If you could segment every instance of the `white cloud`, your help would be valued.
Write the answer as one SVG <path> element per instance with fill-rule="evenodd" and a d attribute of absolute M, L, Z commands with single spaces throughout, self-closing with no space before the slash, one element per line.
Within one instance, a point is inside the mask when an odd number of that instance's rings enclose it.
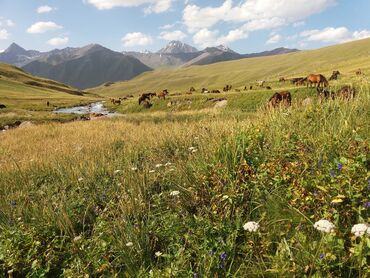
<path fill-rule="evenodd" d="M 168 30 L 173 28 L 175 25 L 176 24 L 165 24 L 167 25 L 160 26 L 160 29 L 164 30 Z"/>
<path fill-rule="evenodd" d="M 146 46 L 152 44 L 153 40 L 151 36 L 149 35 L 144 34 L 140 32 L 132 32 L 134 33 L 129 33 L 127 34 L 121 39 L 125 47 L 144 46 Z"/>
<path fill-rule="evenodd" d="M 351 32 L 345 27 L 340 27 L 336 28 L 332 27 L 328 27 L 323 29 L 306 30 L 306 31 L 300 33 L 300 35 L 305 41 L 309 41 L 330 42 L 339 43 L 368 38 L 370 37 L 370 30 L 363 30 L 359 31 Z"/>
<path fill-rule="evenodd" d="M 50 45 L 55 46 L 59 46 L 67 44 L 69 42 L 69 38 L 67 37 L 57 37 L 50 39 L 47 43 Z"/>
<path fill-rule="evenodd" d="M 275 44 L 281 41 L 282 37 L 282 36 L 278 34 L 273 33 L 269 36 L 271 37 L 266 41 L 266 44 Z"/>
<path fill-rule="evenodd" d="M 166 11 L 169 10 L 174 0 L 83 0 L 84 3 L 87 3 L 95 6 L 97 9 L 102 10 L 107 10 L 112 9 L 118 7 L 136 7 L 144 5 L 146 6 L 145 10 L 145 13 L 161 13 Z"/>
<path fill-rule="evenodd" d="M 358 40 L 368 38 L 370 37 L 370 30 L 362 30 L 360 31 L 356 31 L 354 32 L 352 37 L 354 40 Z"/>
<path fill-rule="evenodd" d="M 0 29 L 0 40 L 4 40 L 8 39 L 9 35 L 8 31 L 5 29 Z"/>
<path fill-rule="evenodd" d="M 305 21 L 300 21 L 293 23 L 293 27 L 298 28 L 296 27 L 304 26 L 305 25 Z"/>
<path fill-rule="evenodd" d="M 43 5 L 45 6 L 41 6 L 37 8 L 37 13 L 41 14 L 42 13 L 48 13 L 52 11 L 53 9 L 53 8 L 47 5 Z"/>
<path fill-rule="evenodd" d="M 4 49 L 0 49 L 0 53 L 3 53 L 5 50 Z"/>
<path fill-rule="evenodd" d="M 317 29 L 313 30 L 307 30 L 301 33 L 300 36 L 305 38 L 308 41 L 312 41 L 333 42 L 340 42 L 350 37 L 350 33 L 348 29 L 345 27 L 334 28 L 332 27 L 327 27 L 327 28 L 320 30 Z"/>
<path fill-rule="evenodd" d="M 246 38 L 248 37 L 248 33 L 243 30 L 239 29 L 235 29 L 230 31 L 227 35 L 219 35 L 219 31 L 217 30 L 213 31 L 206 29 L 208 28 L 204 28 L 194 34 L 193 38 L 193 42 L 199 46 L 204 48 L 207 47 L 222 45 L 229 44 L 235 41 Z"/>
<path fill-rule="evenodd" d="M 27 32 L 31 34 L 44 33 L 48 31 L 49 31 L 61 29 L 64 27 L 58 25 L 54 22 L 50 21 L 46 22 L 38 22 L 34 24 L 27 29 Z"/>
<path fill-rule="evenodd" d="M 252 0 L 245 0 L 236 4 L 231 0 L 225 0 L 221 6 L 215 7 L 206 7 L 202 8 L 194 4 L 190 4 L 185 7 L 183 14 L 183 21 L 190 32 L 195 32 L 204 28 L 208 29 L 220 22 L 228 22 L 244 24 L 243 28 L 249 31 L 274 28 L 277 26 L 298 22 L 309 16 L 323 11 L 332 5 L 336 4 L 336 0 Z"/>
<path fill-rule="evenodd" d="M 179 30 L 175 30 L 177 31 L 165 31 L 160 33 L 159 38 L 163 39 L 164 40 L 170 41 L 175 40 L 183 40 L 186 36 L 186 34 Z"/>
<path fill-rule="evenodd" d="M 15 24 L 12 20 L 1 17 L 0 18 L 0 26 L 14 27 L 15 25 Z"/>

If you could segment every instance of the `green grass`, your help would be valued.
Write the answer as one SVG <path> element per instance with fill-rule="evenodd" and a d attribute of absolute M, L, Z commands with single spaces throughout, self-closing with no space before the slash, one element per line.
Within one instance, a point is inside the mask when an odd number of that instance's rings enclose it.
<path fill-rule="evenodd" d="M 263 80 L 274 81 L 279 79 L 279 77 L 291 77 L 304 76 L 314 72 L 319 72 L 329 76 L 333 70 L 338 70 L 346 76 L 353 76 L 355 71 L 360 67 L 365 73 L 369 73 L 370 66 L 370 58 L 368 54 L 368 50 L 370 46 L 370 39 L 363 40 L 324 48 L 320 49 L 267 57 L 251 58 L 234 61 L 218 63 L 205 66 L 195 66 L 186 68 L 162 70 L 145 73 L 130 81 L 118 82 L 108 87 L 103 86 L 90 90 L 98 94 L 109 96 L 122 96 L 132 94 L 138 94 L 149 91 L 159 91 L 167 88 L 171 92 L 187 92 L 192 85 L 199 91 L 203 87 L 210 89 L 220 89 L 227 84 L 231 84 L 236 88 L 244 88 L 244 86 L 254 85 L 256 80 Z"/>
<path fill-rule="evenodd" d="M 89 103 L 102 98 L 92 94 L 82 93 L 75 89 L 58 82 L 32 76 L 15 67 L 4 64 L 0 64 L 0 103 L 8 107 L 0 110 L 0 129 L 7 125 L 13 125 L 15 122 L 29 120 L 38 123 L 53 121 L 68 121 L 76 118 L 78 116 L 68 115 L 55 115 L 52 111 L 57 108 L 62 107 L 66 107 Z M 46 106 L 48 101 L 51 106 Z"/>
<path fill-rule="evenodd" d="M 350 67 L 367 69 L 370 64 L 360 51 L 369 41 L 353 42 L 354 53 L 347 53 L 348 45 L 337 46 L 344 54 L 339 56 L 335 47 L 314 52 L 322 71 L 327 67 L 343 70 L 338 66 L 348 62 L 341 80 L 331 83 L 331 91 L 351 83 L 358 91 L 356 98 L 350 101 L 340 100 L 319 102 L 314 89 L 300 88 L 277 82 L 276 67 L 263 60 L 238 61 L 233 65 L 263 61 L 272 91 L 260 90 L 204 95 L 200 94 L 171 96 L 166 101 L 154 99 L 152 109 L 145 110 L 137 104 L 137 99 L 126 101 L 120 106 L 113 106 L 107 101 L 107 106 L 127 115 L 111 119 L 63 124 L 51 123 L 11 130 L 0 134 L 0 277 L 13 273 L 14 277 L 185 277 L 266 277 L 369 277 L 370 236 L 354 237 L 350 230 L 356 223 L 369 223 L 369 147 L 370 87 L 367 77 L 355 77 Z M 14 117 L 36 113 L 30 117 L 46 117 L 39 91 L 30 92 L 17 83 L 13 86 L 0 82 L 12 94 L 14 89 L 21 97 L 29 92 L 36 95 L 24 99 L 14 96 L 8 100 L 15 108 Z M 268 110 L 263 108 L 272 92 L 287 89 L 293 94 L 293 106 L 287 109 Z M 272 58 L 281 63 L 288 59 L 300 75 L 313 64 L 298 62 L 303 53 Z M 333 234 L 325 234 L 312 227 L 319 219 L 327 219 L 336 226 Z M 213 104 L 204 100 L 210 97 L 227 97 L 228 103 L 225 108 L 215 109 Z M 261 226 L 256 233 L 245 231 L 242 227 L 247 221 L 256 221 Z M 79 96 L 56 94 L 50 99 L 73 103 Z M 148 85 L 139 83 L 144 76 L 127 83 L 139 85 L 138 90 Z M 219 83 L 225 82 L 220 69 L 227 63 L 211 66 L 220 70 Z M 122 96 L 128 92 L 117 88 L 110 93 Z M 309 96 L 313 104 L 305 106 L 301 102 Z M 182 69 L 165 74 L 181 76 Z M 34 100 L 36 112 L 26 103 Z M 180 82 L 175 92 L 188 85 Z M 161 77 L 171 85 L 173 80 Z M 248 70 L 246 74 L 259 75 Z M 170 101 L 178 104 L 168 107 Z"/>

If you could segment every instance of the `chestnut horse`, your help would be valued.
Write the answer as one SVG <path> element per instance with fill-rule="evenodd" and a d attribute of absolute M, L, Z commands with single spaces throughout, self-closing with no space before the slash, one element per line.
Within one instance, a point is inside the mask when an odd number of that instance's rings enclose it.
<path fill-rule="evenodd" d="M 317 84 L 317 87 L 320 87 L 322 83 L 323 87 L 328 87 L 329 85 L 329 83 L 325 77 L 321 74 L 310 74 L 307 78 L 307 87 L 311 87 L 312 84 Z"/>
<path fill-rule="evenodd" d="M 268 106 L 272 108 L 275 108 L 282 104 L 286 107 L 292 106 L 291 105 L 291 96 L 290 92 L 286 91 L 281 91 L 283 92 L 277 93 L 277 92 L 270 98 L 268 102 Z"/>

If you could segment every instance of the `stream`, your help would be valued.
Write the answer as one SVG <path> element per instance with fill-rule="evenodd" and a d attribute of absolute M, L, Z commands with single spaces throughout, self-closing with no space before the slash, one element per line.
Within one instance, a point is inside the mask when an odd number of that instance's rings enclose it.
<path fill-rule="evenodd" d="M 121 116 L 122 114 L 114 112 L 110 112 L 109 110 L 104 107 L 103 102 L 96 102 L 98 103 L 93 103 L 88 105 L 71 107 L 69 108 L 60 108 L 55 110 L 54 113 L 58 113 L 77 114 L 88 114 L 92 113 L 101 114 L 107 117 L 110 117 Z"/>

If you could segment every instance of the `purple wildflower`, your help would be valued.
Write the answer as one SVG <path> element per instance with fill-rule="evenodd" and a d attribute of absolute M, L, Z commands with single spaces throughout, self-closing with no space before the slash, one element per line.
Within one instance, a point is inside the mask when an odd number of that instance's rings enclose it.
<path fill-rule="evenodd" d="M 14 201 L 11 201 L 11 204 L 10 202 L 12 209 L 15 209 L 17 204 L 16 201 L 12 200 Z"/>
<path fill-rule="evenodd" d="M 321 167 L 323 163 L 323 160 L 321 158 L 318 163 L 318 166 Z"/>
<path fill-rule="evenodd" d="M 325 258 L 325 254 L 323 253 L 321 253 L 319 257 L 321 260 Z"/>
<path fill-rule="evenodd" d="M 313 195 L 316 197 L 319 195 L 317 190 L 314 190 Z"/>
<path fill-rule="evenodd" d="M 227 259 L 227 253 L 226 252 L 222 252 L 220 256 L 220 258 L 223 262 L 224 261 Z"/>
<path fill-rule="evenodd" d="M 198 278 L 198 274 L 195 272 L 194 271 L 193 276 L 194 278 Z"/>
<path fill-rule="evenodd" d="M 342 170 L 343 166 L 340 162 L 337 166 L 337 168 L 340 172 Z"/>
<path fill-rule="evenodd" d="M 369 202 L 365 202 L 363 205 L 364 208 L 370 208 L 370 202 L 368 201 Z"/>
<path fill-rule="evenodd" d="M 370 177 L 368 180 L 368 188 L 370 191 Z"/>

